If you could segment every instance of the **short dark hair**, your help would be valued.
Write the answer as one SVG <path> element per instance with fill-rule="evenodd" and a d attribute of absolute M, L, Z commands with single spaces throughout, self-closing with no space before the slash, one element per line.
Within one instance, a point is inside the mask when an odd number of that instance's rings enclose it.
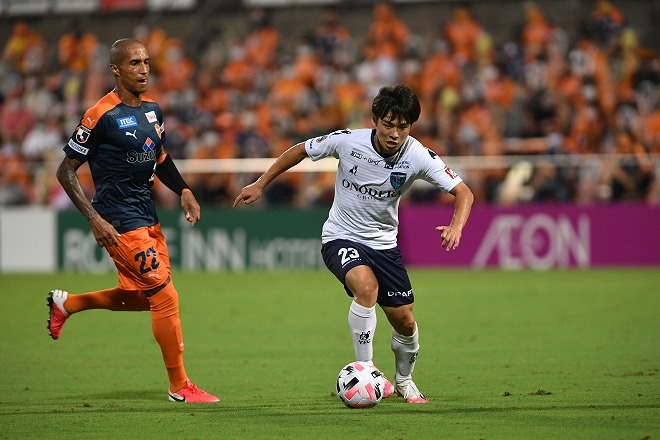
<path fill-rule="evenodd" d="M 403 120 L 411 125 L 417 121 L 421 112 L 421 107 L 418 99 L 415 93 L 407 86 L 402 84 L 392 86 L 386 86 L 381 88 L 378 94 L 374 99 L 372 105 L 372 114 L 378 119 L 382 119 L 389 115 L 393 118 L 397 118 Z"/>
<path fill-rule="evenodd" d="M 114 42 L 110 50 L 110 63 L 118 66 L 126 55 L 126 50 L 130 45 L 137 44 L 143 45 L 143 43 L 138 40 L 134 38 L 123 38 Z"/>

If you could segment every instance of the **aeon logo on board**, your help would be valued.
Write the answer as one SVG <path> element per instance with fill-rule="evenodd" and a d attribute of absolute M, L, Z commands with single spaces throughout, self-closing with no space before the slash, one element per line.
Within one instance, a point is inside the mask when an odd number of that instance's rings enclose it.
<path fill-rule="evenodd" d="M 537 214 L 527 217 L 517 214 L 502 214 L 494 217 L 472 261 L 472 267 L 481 269 L 491 264 L 504 269 L 520 269 L 524 268 L 539 269 L 561 268 L 570 266 L 587 267 L 591 266 L 591 226 L 589 217 L 585 215 L 578 216 L 574 224 L 568 216 L 560 215 L 555 217 L 545 214 Z"/>

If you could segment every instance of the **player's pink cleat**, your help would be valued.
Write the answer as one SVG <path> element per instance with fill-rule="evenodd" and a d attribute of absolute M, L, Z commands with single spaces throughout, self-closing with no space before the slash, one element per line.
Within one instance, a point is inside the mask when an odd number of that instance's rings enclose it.
<path fill-rule="evenodd" d="M 49 317 L 47 325 L 47 329 L 49 330 L 49 334 L 53 340 L 57 340 L 60 336 L 64 324 L 70 315 L 64 310 L 64 302 L 67 300 L 68 292 L 61 290 L 53 290 L 49 292 L 47 300 L 49 308 Z"/>
<path fill-rule="evenodd" d="M 220 398 L 204 391 L 199 388 L 189 380 L 188 380 L 185 387 L 175 393 L 168 389 L 169 400 L 174 402 L 199 403 L 206 403 L 219 402 Z"/>
<path fill-rule="evenodd" d="M 400 383 L 396 383 L 395 390 L 397 394 L 405 399 L 407 403 L 428 403 L 428 399 L 418 390 L 414 382 L 410 378 Z"/>

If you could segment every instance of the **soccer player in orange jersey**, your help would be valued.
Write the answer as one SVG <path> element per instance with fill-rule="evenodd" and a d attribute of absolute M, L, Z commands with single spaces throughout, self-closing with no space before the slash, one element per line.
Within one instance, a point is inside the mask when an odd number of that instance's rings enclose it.
<path fill-rule="evenodd" d="M 110 51 L 110 69 L 116 80 L 115 88 L 87 110 L 64 149 L 65 155 L 57 171 L 57 178 L 74 204 L 89 222 L 97 243 L 109 253 L 118 269 L 119 285 L 110 289 L 73 295 L 63 290 L 52 290 L 47 298 L 50 311 L 48 327 L 52 339 L 59 339 L 64 324 L 71 315 L 88 309 L 105 309 L 115 311 L 151 311 L 153 333 L 160 347 L 169 379 L 169 401 L 195 403 L 218 402 L 219 398 L 200 389 L 189 380 L 184 367 L 183 354 L 184 347 L 179 312 L 178 293 L 172 280 L 169 255 L 150 190 L 156 175 L 170 189 L 181 196 L 181 204 L 186 218 L 193 226 L 200 218 L 200 206 L 169 155 L 164 151 L 165 135 L 162 111 L 157 103 L 143 95 L 147 89 L 150 70 L 150 60 L 146 47 L 136 39 L 120 39 L 113 44 Z M 91 202 L 86 198 L 76 172 L 85 161 L 89 164 L 96 192 Z"/>

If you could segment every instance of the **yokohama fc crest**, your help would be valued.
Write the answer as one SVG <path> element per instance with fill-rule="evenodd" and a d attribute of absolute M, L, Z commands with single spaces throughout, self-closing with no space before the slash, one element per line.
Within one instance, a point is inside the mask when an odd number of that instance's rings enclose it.
<path fill-rule="evenodd" d="M 407 178 L 407 177 L 405 173 L 397 172 L 392 172 L 390 175 L 390 182 L 393 188 L 395 189 L 399 189 L 405 182 Z"/>

